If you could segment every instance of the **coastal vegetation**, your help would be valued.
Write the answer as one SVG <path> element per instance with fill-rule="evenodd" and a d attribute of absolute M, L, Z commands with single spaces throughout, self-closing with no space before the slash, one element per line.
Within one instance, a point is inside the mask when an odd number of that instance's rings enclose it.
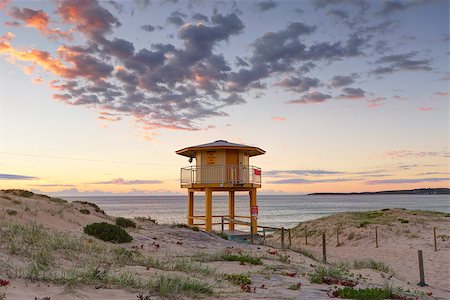
<path fill-rule="evenodd" d="M 249 276 L 248 276 L 244 274 L 224 274 L 224 279 L 225 279 L 236 285 L 249 284 L 253 283 L 252 282 Z"/>
<path fill-rule="evenodd" d="M 136 228 L 136 224 L 133 220 L 122 217 L 117 217 L 115 221 L 115 224 L 123 228 Z"/>
<path fill-rule="evenodd" d="M 120 226 L 103 222 L 99 223 L 95 223 L 84 226 L 84 232 L 89 235 L 91 235 L 102 240 L 117 243 L 127 243 L 132 241 L 132 237 L 123 229 Z"/>
<path fill-rule="evenodd" d="M 430 228 L 427 222 L 432 221 L 441 222 L 443 228 L 450 220 L 444 213 L 386 209 L 377 211 L 340 214 L 300 224 L 298 228 L 292 229 L 292 249 L 275 249 L 259 245 L 248 245 L 217 238 L 212 234 L 194 230 L 186 225 L 159 225 L 150 218 L 124 219 L 135 223 L 136 228 L 117 226 L 117 219 L 95 210 L 96 205 L 83 202 L 58 202 L 37 194 L 27 197 L 18 196 L 13 193 L 0 192 L 0 280 L 11 282 L 7 289 L 0 286 L 0 295 L 7 297 L 9 291 L 29 290 L 44 283 L 49 289 L 49 295 L 38 295 L 39 299 L 56 295 L 54 291 L 77 294 L 81 293 L 83 297 L 107 289 L 118 289 L 130 298 L 148 300 L 157 297 L 169 298 L 240 297 L 238 293 L 257 293 L 251 298 L 276 296 L 285 299 L 302 297 L 306 299 L 317 297 L 325 298 L 329 295 L 342 298 L 370 299 L 371 295 L 384 295 L 384 282 L 403 282 L 402 286 L 408 286 L 403 278 L 404 274 L 388 262 L 369 256 L 335 260 L 334 253 L 343 249 L 350 252 L 353 243 L 368 242 L 364 237 L 365 232 L 373 233 L 373 226 L 378 226 L 382 251 L 389 231 L 398 239 L 420 233 L 409 231 L 411 227 Z M 327 263 L 318 263 L 321 256 L 317 251 L 322 232 L 338 227 L 341 235 L 341 247 L 334 247 L 331 233 L 327 233 L 329 252 L 332 259 Z M 413 285 L 408 292 L 390 288 L 391 294 L 406 299 L 412 295 L 425 295 Z M 439 229 L 436 237 L 443 243 L 448 241 L 448 233 Z M 125 232 L 132 240 L 119 244 L 119 230 Z M 304 245 L 304 229 L 307 225 L 308 245 Z M 360 222 L 369 221 L 366 227 L 359 227 Z M 10 215 L 7 210 L 14 210 L 18 214 Z M 100 233 L 109 232 L 106 239 Z M 91 229 L 98 237 L 88 233 Z M 410 222 L 401 223 L 400 218 Z M 125 299 L 119 296 L 111 299 Z M 277 239 L 275 235 L 267 239 Z M 80 211 L 87 210 L 89 215 Z M 443 252 L 446 246 L 442 244 Z"/>

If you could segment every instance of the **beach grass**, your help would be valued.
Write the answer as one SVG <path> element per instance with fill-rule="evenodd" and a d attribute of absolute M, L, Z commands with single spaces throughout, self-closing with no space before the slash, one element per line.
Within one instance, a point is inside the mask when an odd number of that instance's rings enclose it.
<path fill-rule="evenodd" d="M 316 267 L 315 268 L 313 272 L 308 274 L 308 277 L 311 283 L 315 283 L 318 284 L 322 283 L 324 278 L 328 278 L 336 280 L 347 280 L 350 275 L 350 274 L 346 269 L 341 266 L 321 264 Z"/>
<path fill-rule="evenodd" d="M 357 259 L 347 262 L 341 262 L 336 264 L 338 267 L 346 269 L 370 269 L 386 273 L 393 273 L 393 270 L 387 265 L 385 263 L 368 258 L 369 259 Z"/>
<path fill-rule="evenodd" d="M 111 247 L 83 236 L 75 237 L 66 233 L 49 231 L 42 226 L 33 223 L 24 225 L 0 222 L 0 248 L 11 254 L 25 259 L 25 263 L 15 265 L 7 262 L 1 262 L 0 272 L 14 278 L 23 278 L 28 280 L 50 282 L 64 285 L 70 289 L 77 287 L 82 284 L 106 287 L 117 287 L 131 289 L 141 289 L 150 290 L 154 293 L 165 295 L 171 290 L 175 293 L 190 294 L 202 293 L 211 295 L 212 291 L 211 286 L 198 280 L 188 279 L 178 276 L 174 276 L 151 278 L 123 269 L 124 266 L 136 266 L 149 267 L 166 271 L 177 271 L 195 275 L 206 276 L 213 274 L 215 269 L 189 258 L 182 258 L 163 260 L 144 255 L 138 252 L 133 252 L 124 247 L 115 246 Z M 69 268 L 64 268 L 59 264 L 61 260 L 68 262 Z"/>

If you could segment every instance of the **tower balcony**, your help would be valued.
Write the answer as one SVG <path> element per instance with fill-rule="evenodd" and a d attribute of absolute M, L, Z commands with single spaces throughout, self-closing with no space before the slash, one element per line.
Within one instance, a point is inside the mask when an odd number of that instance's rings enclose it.
<path fill-rule="evenodd" d="M 192 166 L 181 168 L 181 175 L 180 182 L 182 188 L 204 188 L 208 187 L 213 188 L 261 188 L 261 168 L 249 165 L 213 165 L 211 166 Z"/>

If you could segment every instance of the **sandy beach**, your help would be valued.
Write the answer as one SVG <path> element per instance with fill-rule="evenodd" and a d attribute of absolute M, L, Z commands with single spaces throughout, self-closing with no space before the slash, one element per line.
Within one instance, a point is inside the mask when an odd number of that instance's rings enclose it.
<path fill-rule="evenodd" d="M 240 243 L 225 240 L 218 235 L 194 230 L 181 224 L 159 225 L 148 219 L 136 219 L 137 228 L 125 228 L 134 239 L 129 243 L 117 244 L 102 241 L 83 232 L 84 226 L 97 222 L 115 223 L 115 218 L 104 214 L 100 208 L 88 203 L 68 202 L 61 199 L 28 193 L 3 190 L 0 194 L 0 279 L 4 280 L 0 292 L 4 299 L 83 299 L 155 299 L 164 298 L 189 299 L 329 299 L 337 289 L 353 284 L 355 288 L 377 287 L 382 288 L 388 287 L 404 299 L 449 299 L 449 218 L 445 214 L 396 210 L 380 211 L 367 220 L 367 215 L 339 214 L 301 224 L 292 231 L 292 250 Z M 423 250 L 427 287 L 417 287 L 418 278 L 417 249 Z M 326 229 L 328 243 L 327 256 L 329 264 L 321 264 L 321 232 Z M 438 239 L 438 251 L 434 253 L 432 227 L 437 227 Z M 373 227 L 378 225 L 379 247 L 374 248 Z M 304 245 L 304 225 L 309 229 L 308 247 Z M 336 247 L 335 229 L 340 228 L 340 246 Z M 278 243 L 279 237 L 275 235 L 266 242 Z M 368 222 L 361 227 L 362 218 Z"/>

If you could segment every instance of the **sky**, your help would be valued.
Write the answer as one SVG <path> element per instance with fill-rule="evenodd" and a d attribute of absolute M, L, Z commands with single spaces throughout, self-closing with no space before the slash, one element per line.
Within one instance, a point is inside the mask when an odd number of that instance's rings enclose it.
<path fill-rule="evenodd" d="M 176 150 L 221 139 L 263 148 L 267 154 L 251 158 L 251 164 L 262 168 L 263 183 L 260 194 L 300 194 L 314 192 L 337 192 L 370 191 L 435 187 L 449 187 L 449 79 L 449 2 L 445 0 L 388 0 L 235 1 L 173 0 L 97 1 L 93 0 L 17 1 L 0 0 L 0 187 L 26 189 L 43 193 L 63 195 L 166 195 L 186 193 L 179 185 L 180 168 L 190 165 L 186 158 L 175 154 Z"/>

